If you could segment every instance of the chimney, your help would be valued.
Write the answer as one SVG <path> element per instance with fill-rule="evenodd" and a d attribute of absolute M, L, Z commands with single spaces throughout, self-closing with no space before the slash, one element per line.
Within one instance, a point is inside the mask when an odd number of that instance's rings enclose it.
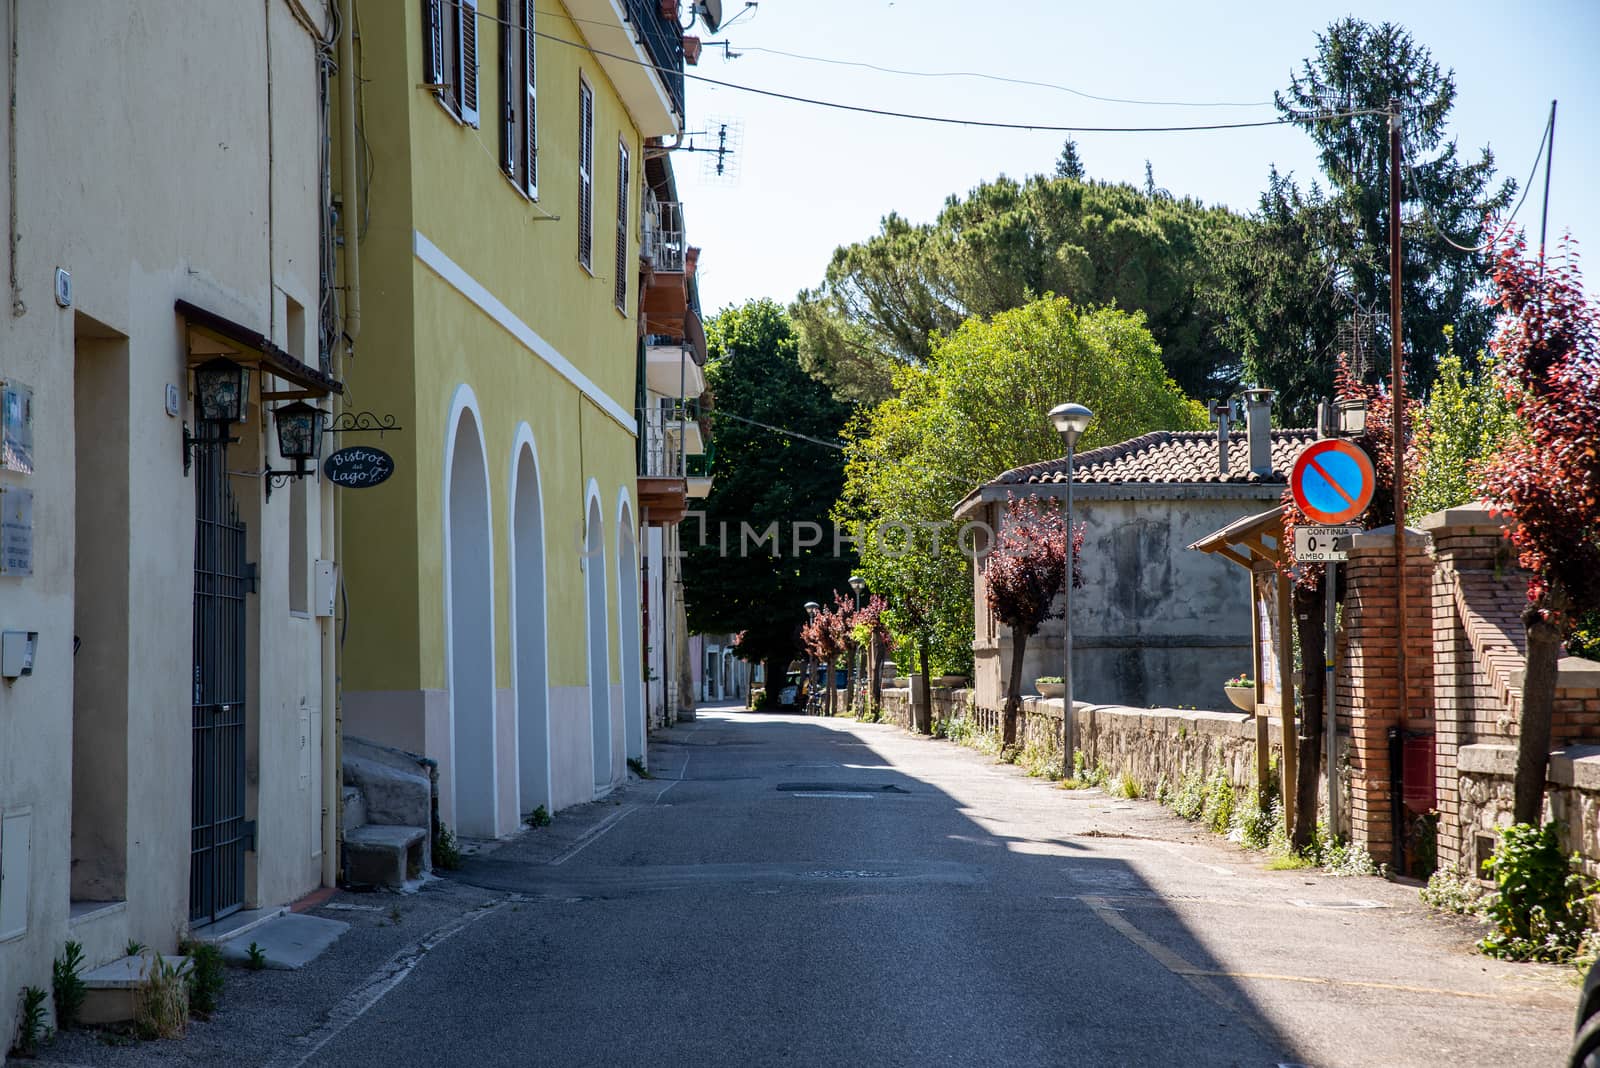
<path fill-rule="evenodd" d="M 1217 428 L 1219 474 L 1225 478 L 1230 474 L 1229 455 L 1229 429 L 1232 413 L 1232 405 L 1228 400 L 1208 402 L 1207 406 L 1212 422 Z"/>
<path fill-rule="evenodd" d="M 1245 389 L 1247 428 L 1249 448 L 1249 464 L 1251 473 L 1260 476 L 1270 476 L 1273 471 L 1270 434 L 1273 391 L 1269 389 Z"/>

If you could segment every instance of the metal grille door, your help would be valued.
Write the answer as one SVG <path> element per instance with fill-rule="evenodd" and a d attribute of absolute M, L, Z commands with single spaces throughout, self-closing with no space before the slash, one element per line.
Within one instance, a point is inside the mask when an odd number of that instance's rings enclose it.
<path fill-rule="evenodd" d="M 196 519 L 194 600 L 193 605 L 192 807 L 190 921 L 209 922 L 237 910 L 243 902 L 245 838 L 246 537 L 227 478 L 225 444 L 206 442 L 195 450 Z"/>

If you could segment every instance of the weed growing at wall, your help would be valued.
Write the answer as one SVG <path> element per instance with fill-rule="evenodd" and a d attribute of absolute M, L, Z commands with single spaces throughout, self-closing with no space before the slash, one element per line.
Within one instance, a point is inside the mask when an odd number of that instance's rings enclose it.
<path fill-rule="evenodd" d="M 1231 826 L 1235 802 L 1235 798 L 1232 786 L 1225 772 L 1219 767 L 1206 784 L 1204 800 L 1202 804 L 1201 819 L 1216 834 L 1227 834 Z"/>
<path fill-rule="evenodd" d="M 180 1037 L 186 1029 L 189 1010 L 189 988 L 179 965 L 167 962 L 162 956 L 153 953 L 147 956 L 140 985 L 135 989 L 135 1028 L 140 1037 L 146 1039 L 168 1039 Z"/>
<path fill-rule="evenodd" d="M 1229 837 L 1248 848 L 1262 850 L 1269 846 L 1275 822 L 1279 819 L 1278 806 L 1275 801 L 1263 806 L 1260 789 L 1251 790 L 1244 805 L 1235 807 Z"/>
<path fill-rule="evenodd" d="M 435 867 L 445 870 L 456 870 L 460 867 L 462 856 L 455 836 L 449 828 L 441 822 L 438 827 L 432 847 L 432 856 Z"/>
<path fill-rule="evenodd" d="M 1431 908 L 1460 915 L 1480 915 L 1487 903 L 1485 892 L 1473 881 L 1464 877 L 1457 868 L 1437 869 L 1429 878 L 1427 885 L 1418 892 L 1421 900 Z"/>
<path fill-rule="evenodd" d="M 1561 850 L 1559 838 L 1560 824 L 1553 822 L 1538 828 L 1524 823 L 1506 828 L 1485 867 L 1495 881 L 1495 892 L 1485 910 L 1495 930 L 1478 944 L 1486 954 L 1506 959 L 1559 962 L 1571 959 L 1579 949 L 1588 927 L 1588 907 L 1595 888 L 1581 872 L 1578 855 L 1567 856 Z"/>
<path fill-rule="evenodd" d="M 80 974 L 84 961 L 81 943 L 69 940 L 65 945 L 63 957 L 54 959 L 52 967 L 52 984 L 56 1015 L 56 1025 L 59 1030 L 69 1030 L 76 1025 L 87 991 Z"/>
<path fill-rule="evenodd" d="M 1183 776 L 1172 798 L 1171 807 L 1174 813 L 1184 819 L 1195 822 L 1201 818 L 1206 800 L 1205 782 L 1199 770 L 1191 770 Z"/>
<path fill-rule="evenodd" d="M 1139 799 L 1142 795 L 1142 790 L 1136 779 L 1125 771 L 1119 773 L 1111 782 L 1107 791 L 1114 796 L 1130 799 Z"/>
<path fill-rule="evenodd" d="M 216 1011 L 225 982 L 225 967 L 222 955 L 217 946 L 198 942 L 189 942 L 183 949 L 190 962 L 187 975 L 188 1008 L 198 1017 L 204 1019 Z"/>
<path fill-rule="evenodd" d="M 21 993 L 21 1011 L 19 1015 L 17 1038 L 10 1051 L 18 1057 L 31 1058 L 36 1056 L 41 1040 L 45 1037 L 47 1025 L 45 1004 L 49 995 L 42 987 L 26 986 Z"/>

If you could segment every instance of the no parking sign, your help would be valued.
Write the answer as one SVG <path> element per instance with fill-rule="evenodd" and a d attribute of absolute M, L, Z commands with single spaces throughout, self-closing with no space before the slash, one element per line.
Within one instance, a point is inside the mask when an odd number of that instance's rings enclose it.
<path fill-rule="evenodd" d="M 1323 439 L 1310 444 L 1297 457 L 1290 476 L 1290 488 L 1296 505 L 1312 522 L 1330 526 L 1348 523 L 1363 513 L 1370 503 L 1375 489 L 1375 473 L 1370 459 L 1360 447 L 1340 439 Z"/>

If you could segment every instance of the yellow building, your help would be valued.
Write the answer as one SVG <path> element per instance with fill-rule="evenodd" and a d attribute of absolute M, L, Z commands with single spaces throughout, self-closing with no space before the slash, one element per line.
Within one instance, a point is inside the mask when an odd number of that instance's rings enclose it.
<path fill-rule="evenodd" d="M 347 628 L 340 665 L 344 734 L 425 755 L 438 762 L 440 821 L 467 837 L 504 836 L 540 805 L 552 811 L 605 794 L 626 775 L 626 759 L 643 756 L 645 729 L 636 475 L 642 173 L 647 141 L 682 131 L 682 33 L 657 0 L 524 0 L 502 3 L 409 0 L 360 7 L 356 61 L 361 226 L 359 248 L 342 250 L 347 284 L 354 258 L 361 334 L 346 368 L 348 408 L 393 416 L 404 429 L 374 442 L 394 455 L 395 475 L 381 485 L 344 494 L 342 536 Z"/>

